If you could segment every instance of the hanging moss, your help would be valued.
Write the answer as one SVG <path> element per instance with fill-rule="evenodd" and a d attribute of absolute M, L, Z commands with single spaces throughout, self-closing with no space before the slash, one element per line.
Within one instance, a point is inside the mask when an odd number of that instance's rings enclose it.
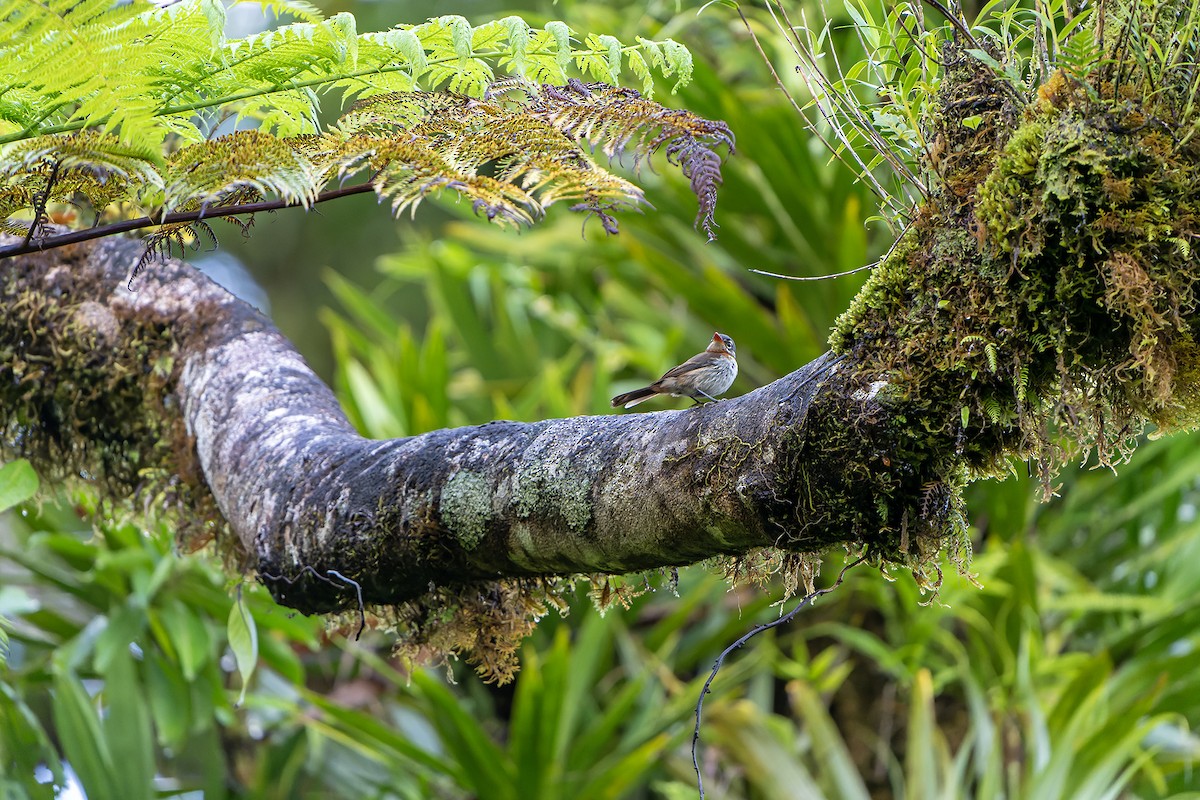
<path fill-rule="evenodd" d="M 29 457 L 43 477 L 59 483 L 89 483 L 113 504 L 113 512 L 173 516 L 182 548 L 191 550 L 204 545 L 226 528 L 199 473 L 193 448 L 179 415 L 168 411 L 177 377 L 177 334 L 169 321 L 117 316 L 111 308 L 88 298 L 82 286 L 93 277 L 71 267 L 78 254 L 69 249 L 53 256 L 61 264 L 42 282 L 31 272 L 8 270 L 0 278 L 0 302 L 6 310 L 0 318 L 0 458 Z M 84 249 L 77 256 L 86 259 L 91 251 Z"/>
<path fill-rule="evenodd" d="M 1085 80 L 1059 70 L 1039 89 L 1033 102 L 1022 108 L 996 87 L 1001 80 L 982 62 L 951 46 L 945 53 L 947 68 L 932 129 L 938 146 L 938 189 L 838 324 L 830 342 L 837 353 L 852 353 L 870 379 L 886 382 L 897 440 L 910 440 L 952 476 L 958 463 L 974 474 L 999 474 L 1012 456 L 1037 458 L 1046 481 L 1061 461 L 1064 437 L 1095 453 L 1101 464 L 1120 460 L 1149 423 L 1169 430 L 1197 425 L 1196 282 L 1200 274 L 1192 246 L 1198 226 L 1200 148 L 1167 133 L 1188 129 L 1190 109 L 1173 101 L 1179 91 L 1140 95 L 1133 63 L 1098 69 Z M 964 125 L 963 108 L 982 118 L 982 124 Z M 1114 89 L 1113 71 L 1126 75 L 1122 88 Z M 997 99 L 981 109 L 980 97 Z"/>

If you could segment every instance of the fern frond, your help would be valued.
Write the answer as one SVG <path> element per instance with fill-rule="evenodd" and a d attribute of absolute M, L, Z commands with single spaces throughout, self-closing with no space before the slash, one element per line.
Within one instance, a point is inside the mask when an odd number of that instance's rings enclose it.
<path fill-rule="evenodd" d="M 704 119 L 686 111 L 668 109 L 630 89 L 574 82 L 564 88 L 544 86 L 534 91 L 527 90 L 530 105 L 536 114 L 567 135 L 600 148 L 612 160 L 621 160 L 624 154 L 632 149 L 635 169 L 642 159 L 664 148 L 669 161 L 681 168 L 699 202 L 696 225 L 704 230 L 710 241 L 714 239 L 714 216 L 718 189 L 721 183 L 721 159 L 715 148 L 724 146 L 730 154 L 735 150 L 734 136 L 724 122 Z"/>
<path fill-rule="evenodd" d="M 995 425 L 999 424 L 1004 414 L 1004 410 L 996 398 L 992 397 L 986 397 L 983 402 L 985 412 L 988 419 L 991 424 Z"/>
<path fill-rule="evenodd" d="M 21 210 L 33 207 L 35 200 L 35 189 L 27 184 L 0 186 L 0 223 L 5 231 L 10 232 L 19 228 L 15 222 L 9 218 Z"/>
<path fill-rule="evenodd" d="M 154 261 L 164 261 L 171 256 L 173 246 L 182 254 L 187 249 L 198 250 L 206 241 L 211 249 L 217 247 L 217 238 L 211 227 L 204 221 L 161 225 L 157 230 L 145 239 L 145 250 L 131 272 L 129 281 L 131 285 L 146 267 Z"/>
<path fill-rule="evenodd" d="M 302 0 L 246 0 L 267 10 L 303 20 L 230 42 L 224 38 L 225 8 L 220 0 L 180 0 L 159 8 L 143 0 L 113 7 L 109 0 L 10 0 L 0 8 L 0 75 L 9 75 L 0 86 L 0 143 L 90 127 L 117 134 L 126 141 L 158 147 L 172 134 L 188 142 L 200 141 L 217 120 L 229 113 L 256 119 L 283 136 L 315 132 L 321 92 L 339 90 L 344 100 L 400 90 L 440 89 L 479 97 L 500 71 L 541 82 L 562 82 L 573 64 L 585 75 L 611 80 L 619 74 L 622 54 L 646 89 L 652 84 L 651 71 L 685 81 L 690 74 L 690 55 L 678 43 L 644 40 L 628 46 L 609 36 L 588 36 L 583 48 L 573 49 L 570 28 L 558 22 L 537 31 L 515 16 L 473 27 L 462 17 L 448 16 L 383 32 L 358 34 L 355 17 L 343 12 L 327 19 Z"/>
<path fill-rule="evenodd" d="M 57 0 L 45 4 L 31 0 L 12 0 L 0 20 L 0 65 L 5 65 L 5 91 L 0 91 L 0 118 L 7 122 L 0 131 L 9 130 L 4 142 L 41 134 L 91 127 L 104 132 L 118 132 L 125 141 L 161 149 L 162 132 L 154 122 L 161 104 L 161 78 L 175 69 L 187 72 L 185 65 L 210 56 L 222 35 L 225 11 L 219 0 L 191 0 L 159 9 L 145 2 L 115 5 L 107 0 Z"/>
<path fill-rule="evenodd" d="M 988 342 L 985 346 L 985 352 L 990 371 L 994 373 L 998 372 L 999 368 L 998 361 L 998 347 L 992 342 Z"/>
<path fill-rule="evenodd" d="M 6 216 L 34 206 L 40 197 L 40 203 L 73 202 L 77 195 L 82 195 L 97 213 L 112 203 L 128 196 L 137 187 L 161 188 L 163 182 L 156 165 L 157 153 L 123 143 L 112 135 L 85 131 L 68 135 L 44 136 L 0 146 L 0 182 L 7 184 L 6 201 L 0 205 L 0 211 Z"/>
<path fill-rule="evenodd" d="M 337 175 L 342 178 L 367 167 L 379 173 L 375 180 L 380 197 L 391 200 L 395 214 L 414 207 L 431 189 L 449 188 L 471 199 L 477 210 L 491 220 L 526 225 L 539 218 L 550 204 L 563 201 L 576 202 L 574 208 L 600 215 L 608 231 L 616 229 L 608 211 L 641 203 L 643 194 L 636 186 L 600 168 L 572 138 L 523 105 L 451 95 L 420 93 L 381 94 L 358 103 L 338 121 L 337 131 L 348 137 L 347 146 L 335 154 Z M 318 167 L 328 173 L 335 171 L 318 161 Z"/>
<path fill-rule="evenodd" d="M 159 158 L 159 153 L 134 145 L 125 144 L 115 137 L 94 132 L 86 131 L 68 135 L 44 136 L 0 146 L 0 178 L 11 179 L 24 173 L 43 171 L 52 162 L 58 162 L 64 170 L 85 172 L 94 175 L 97 181 L 122 180 L 127 182 L 140 181 L 150 183 L 160 182 L 155 165 Z"/>
<path fill-rule="evenodd" d="M 533 197 L 518 186 L 470 170 L 458 169 L 452 162 L 426 146 L 410 142 L 388 142 L 380 144 L 373 155 L 383 164 L 374 180 L 375 189 L 380 198 L 390 201 L 393 213 L 398 216 L 406 210 L 413 211 L 423 198 L 441 189 L 449 189 L 471 200 L 473 210 L 491 221 L 512 225 L 532 224 L 542 213 L 542 208 Z"/>
<path fill-rule="evenodd" d="M 553 203 L 568 202 L 572 210 L 598 217 L 610 234 L 618 230 L 613 212 L 645 202 L 639 187 L 597 165 L 588 150 L 599 148 L 612 160 L 632 151 L 634 164 L 660 148 L 689 178 L 700 202 L 698 221 L 710 235 L 721 161 L 716 146 L 734 147 L 727 125 L 667 109 L 631 90 L 575 81 L 565 86 L 535 86 L 524 81 L 508 81 L 491 88 L 482 99 L 447 93 L 407 92 L 375 95 L 357 102 L 327 133 L 282 137 L 251 129 L 187 146 L 170 155 L 160 172 L 150 152 L 120 142 L 114 135 L 89 132 L 56 135 L 0 146 L 0 220 L 32 209 L 35 232 L 42 223 L 48 201 L 69 202 L 82 193 L 99 213 L 111 203 L 140 205 L 148 214 L 143 220 L 118 221 L 121 230 L 162 225 L 148 240 L 148 250 L 159 254 L 207 236 L 212 231 L 199 225 L 207 218 L 294 206 L 371 190 L 397 214 L 413 210 L 427 196 L 447 189 L 471 201 L 474 211 L 499 224 L 532 225 Z M 365 172 L 368 182 L 341 188 L 331 188 Z"/>
<path fill-rule="evenodd" d="M 578 82 L 559 87 L 528 82 L 566 79 L 570 71 L 614 81 L 628 68 L 647 90 L 657 74 L 688 80 L 691 55 L 672 40 L 626 45 L 612 36 L 589 34 L 580 39 L 561 21 L 537 30 L 515 15 L 474 27 L 462 17 L 447 16 L 382 32 L 360 34 L 351 14 L 325 16 L 304 0 L 241 0 L 299 21 L 241 39 L 226 41 L 224 0 L 179 0 L 161 7 L 139 0 L 113 7 L 111 0 L 0 0 L 0 101 L 0 227 L 31 232 L 20 248 L 92 236 L 44 233 L 43 224 L 56 216 L 79 218 L 50 204 L 90 205 L 99 216 L 112 206 L 125 218 L 106 226 L 125 231 L 161 225 L 147 241 L 151 255 L 211 237 L 204 219 L 300 204 L 372 190 L 398 214 L 443 188 L 468 199 L 477 212 L 499 223 L 530 225 L 556 202 L 598 217 L 610 233 L 617 229 L 611 212 L 644 202 L 640 188 L 597 165 L 590 150 L 599 149 L 614 160 L 631 151 L 634 165 L 658 149 L 690 179 L 701 205 L 697 221 L 711 237 L 721 159 L 716 148 L 734 145 L 728 127 L 659 105 L 635 91 Z M 317 113 L 331 91 L 358 102 L 328 131 L 320 132 Z M 257 121 L 257 128 L 209 140 L 212 131 L 228 119 Z M 331 188 L 366 171 L 366 183 Z M 514 76 L 495 85 L 498 71 Z"/>
<path fill-rule="evenodd" d="M 265 13 L 280 17 L 287 15 L 304 22 L 317 23 L 325 19 L 323 12 L 315 6 L 303 0 L 235 0 L 230 5 L 250 5 L 258 7 Z"/>
<path fill-rule="evenodd" d="M 170 158 L 166 172 L 164 206 L 168 210 L 186 209 L 191 204 L 203 207 L 249 201 L 243 193 L 249 189 L 257 197 L 274 195 L 288 202 L 308 206 L 315 200 L 320 188 L 319 177 L 321 173 L 298 149 L 289 145 L 288 141 L 257 131 L 240 131 L 230 135 L 184 148 Z"/>

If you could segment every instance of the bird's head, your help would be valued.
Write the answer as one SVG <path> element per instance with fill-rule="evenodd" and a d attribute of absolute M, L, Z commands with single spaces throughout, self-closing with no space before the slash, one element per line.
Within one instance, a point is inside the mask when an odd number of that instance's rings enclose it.
<path fill-rule="evenodd" d="M 711 342 L 706 349 L 708 352 L 721 353 L 726 353 L 732 356 L 736 357 L 736 348 L 732 338 L 716 331 Z"/>

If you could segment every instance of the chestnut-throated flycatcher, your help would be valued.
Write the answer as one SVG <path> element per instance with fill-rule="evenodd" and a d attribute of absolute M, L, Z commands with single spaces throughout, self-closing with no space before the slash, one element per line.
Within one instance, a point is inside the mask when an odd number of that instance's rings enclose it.
<path fill-rule="evenodd" d="M 720 333 L 715 333 L 711 342 L 705 350 L 665 373 L 661 378 L 646 387 L 616 396 L 611 401 L 613 407 L 629 408 L 656 395 L 687 396 L 698 404 L 701 397 L 712 400 L 729 389 L 738 373 L 735 344 L 730 337 Z"/>

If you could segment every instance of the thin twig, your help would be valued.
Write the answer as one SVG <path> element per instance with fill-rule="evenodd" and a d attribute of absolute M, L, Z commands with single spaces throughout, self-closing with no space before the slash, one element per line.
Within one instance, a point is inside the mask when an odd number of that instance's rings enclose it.
<path fill-rule="evenodd" d="M 346 577 L 336 570 L 327 570 L 327 574 L 335 576 L 355 588 L 358 604 L 360 619 L 360 625 L 355 637 L 356 642 L 360 638 L 366 626 L 365 615 L 365 608 L 363 600 L 362 589 L 361 584 L 353 580 Z"/>
<path fill-rule="evenodd" d="M 44 229 L 46 218 L 46 209 L 61 166 L 61 160 L 56 159 L 46 183 L 44 190 L 36 200 L 34 218 L 21 246 L 28 246 L 31 240 L 37 231 Z"/>
<path fill-rule="evenodd" d="M 739 5 L 737 11 L 760 57 L 770 72 L 778 87 L 797 113 L 804 121 L 809 131 L 819 140 L 826 150 L 853 172 L 860 175 L 866 186 L 883 202 L 887 202 L 888 195 L 851 146 L 844 148 L 857 163 L 851 164 L 843 153 L 825 135 L 815 121 L 811 120 L 783 82 L 762 45 L 749 20 Z M 803 59 L 803 54 L 797 49 L 797 45 L 788 39 L 789 45 L 799 58 Z M 801 72 L 801 77 L 808 83 L 809 79 L 806 73 Z M 816 97 L 817 93 L 810 84 L 810 92 Z M 824 116 L 824 112 L 818 107 L 818 111 Z M 781 26 L 776 19 L 776 26 Z"/>
<path fill-rule="evenodd" d="M 727 656 L 734 650 L 740 648 L 756 635 L 789 622 L 804 608 L 810 604 L 818 597 L 833 591 L 841 585 L 848 570 L 864 562 L 867 558 L 866 553 L 843 567 L 837 579 L 831 586 L 806 594 L 793 609 L 774 621 L 756 626 L 723 650 L 716 660 L 709 676 L 704 685 L 696 706 L 695 715 L 696 720 L 692 740 L 692 760 L 697 779 L 700 799 L 704 800 L 705 794 L 697 754 L 704 699 L 723 664 Z"/>
<path fill-rule="evenodd" d="M 221 207 L 205 207 L 195 211 L 174 213 L 157 217 L 147 216 L 47 237 L 34 241 L 27 240 L 21 244 L 0 248 L 0 259 L 45 250 L 145 228 L 180 223 L 196 222 L 201 220 L 311 205 L 351 195 L 364 193 L 375 189 L 371 182 L 319 193 L 315 199 L 307 198 L 303 200 L 272 200 Z"/>
<path fill-rule="evenodd" d="M 924 0 L 927 4 L 933 7 L 963 36 L 975 49 L 982 49 L 980 43 L 978 42 L 962 20 L 953 12 L 937 0 Z"/>
<path fill-rule="evenodd" d="M 766 276 L 771 277 L 795 281 L 818 281 L 841 277 L 872 269 L 879 265 L 879 260 L 866 265 L 846 271 L 837 273 L 815 276 L 795 276 L 787 275 L 756 269 L 749 269 L 750 272 Z"/>
<path fill-rule="evenodd" d="M 786 8 L 777 0 L 773 0 L 765 5 L 773 21 L 800 62 L 796 69 L 810 91 L 819 114 L 827 122 L 844 149 L 857 166 L 851 166 L 841 152 L 822 141 L 834 156 L 852 169 L 897 216 L 903 216 L 903 210 L 896 207 L 893 195 L 885 189 L 858 152 L 852 137 L 845 132 L 845 124 L 850 124 L 853 132 L 863 137 L 873 151 L 886 161 L 894 173 L 907 182 L 917 184 L 916 178 L 885 140 L 848 90 L 838 89 L 824 72 L 819 62 L 820 56 L 811 47 L 811 32 L 805 12 L 801 9 L 801 22 L 799 27 L 791 21 Z M 836 47 L 831 46 L 827 52 L 832 59 L 834 73 L 841 78 L 845 74 L 838 60 Z M 810 34 L 808 43 L 802 40 L 799 34 L 800 29 Z M 817 131 L 817 126 L 809 123 L 810 130 Z M 826 17 L 825 30 L 832 24 Z M 923 187 L 918 187 L 924 196 Z"/>
<path fill-rule="evenodd" d="M 956 31 L 963 35 L 975 50 L 985 51 L 980 43 L 972 34 L 958 14 L 948 8 L 937 0 L 924 0 L 924 2 L 936 9 L 954 27 Z M 1018 105 L 1023 105 L 1026 101 L 1020 91 L 1002 76 L 1000 83 L 1001 87 L 1008 91 Z"/>
<path fill-rule="evenodd" d="M 357 596 L 360 624 L 355 636 L 355 641 L 359 639 L 366 627 L 365 610 L 365 605 L 363 601 L 362 588 L 358 582 L 348 578 L 336 570 L 327 570 L 324 576 L 310 565 L 306 565 L 301 568 L 299 575 L 292 578 L 282 575 L 275 575 L 263 572 L 259 573 L 262 578 L 271 581 L 282 581 L 290 586 L 298 582 L 303 574 L 310 573 L 316 578 L 335 587 L 340 585 L 331 579 L 329 575 L 335 576 L 342 581 L 344 585 L 353 586 Z"/>
<path fill-rule="evenodd" d="M 779 274 L 756 269 L 749 269 L 750 272 L 783 279 L 798 281 L 815 281 L 840 277 L 875 268 L 880 264 L 890 258 L 913 224 L 909 222 L 900 232 L 886 252 L 876 261 L 864 266 L 847 271 L 820 276 L 804 277 Z"/>

